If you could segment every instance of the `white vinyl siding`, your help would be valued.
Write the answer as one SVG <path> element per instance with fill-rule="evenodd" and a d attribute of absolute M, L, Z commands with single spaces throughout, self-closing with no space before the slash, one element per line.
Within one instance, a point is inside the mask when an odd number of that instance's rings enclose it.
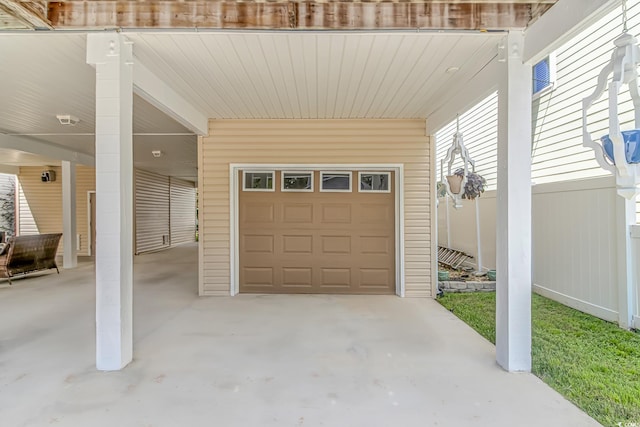
<path fill-rule="evenodd" d="M 19 184 L 19 195 L 18 230 L 18 235 L 32 235 L 39 234 L 38 226 L 37 225 L 27 198 L 23 189 L 22 184 Z"/>
<path fill-rule="evenodd" d="M 55 167 L 21 167 L 18 177 L 19 183 L 19 202 L 18 233 L 22 235 L 45 233 L 63 233 L 62 202 L 62 174 L 61 167 Z M 89 255 L 89 234 L 88 191 L 95 191 L 95 168 L 83 166 L 76 166 L 76 224 L 78 247 L 78 255 Z M 48 182 L 41 182 L 41 172 L 46 169 L 53 169 L 56 173 L 56 181 Z M 64 239 L 64 235 L 60 242 L 59 251 L 60 255 Z"/>
<path fill-rule="evenodd" d="M 533 144 L 532 181 L 537 184 L 605 176 L 610 175 L 597 164 L 593 150 L 582 147 L 582 99 L 592 94 L 597 82 L 598 74 L 610 59 L 614 41 L 622 32 L 621 10 L 616 9 L 556 51 L 556 82 L 554 90 L 543 94 L 533 101 Z M 608 134 L 608 99 L 606 94 L 588 110 L 588 130 L 595 138 Z M 622 130 L 633 128 L 633 106 L 625 86 L 620 95 L 621 103 L 619 107 Z M 629 8 L 629 32 L 637 37 L 640 35 L 640 0 L 630 0 L 628 4 Z M 638 221 L 640 223 L 640 200 L 637 205 Z"/>
<path fill-rule="evenodd" d="M 170 247 L 170 208 L 169 177 L 140 170 L 135 170 L 135 194 L 136 254 Z"/>
<path fill-rule="evenodd" d="M 487 180 L 487 190 L 495 189 L 497 181 L 497 136 L 498 126 L 497 122 L 498 114 L 498 100 L 497 91 L 459 116 L 460 130 L 463 135 L 463 142 L 475 164 L 475 171 Z M 440 180 L 440 160 L 444 159 L 451 145 L 453 136 L 456 131 L 456 120 L 445 126 L 436 133 L 436 144 L 437 149 L 436 160 L 437 180 Z M 457 154 L 453 170 L 460 164 L 460 156 Z M 445 175 L 447 166 L 445 163 Z"/>
<path fill-rule="evenodd" d="M 183 180 L 175 178 L 170 178 L 170 242 L 171 246 L 193 242 L 195 241 L 196 223 L 196 190 L 193 182 Z"/>

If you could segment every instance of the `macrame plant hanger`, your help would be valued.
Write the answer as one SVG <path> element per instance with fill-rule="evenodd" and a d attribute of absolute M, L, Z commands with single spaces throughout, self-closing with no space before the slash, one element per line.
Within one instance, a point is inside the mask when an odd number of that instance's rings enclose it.
<path fill-rule="evenodd" d="M 623 20 L 623 33 L 614 42 L 615 46 L 610 61 L 601 71 L 598 78 L 597 86 L 592 95 L 583 100 L 583 146 L 594 150 L 596 159 L 601 167 L 615 175 L 618 194 L 631 201 L 639 194 L 638 185 L 640 181 L 640 96 L 638 88 L 638 74 L 637 69 L 640 62 L 640 49 L 636 38 L 628 33 L 627 22 L 627 9 L 626 0 L 622 0 Z M 608 135 L 594 140 L 587 128 L 588 110 L 604 93 L 608 83 L 608 106 L 609 120 Z M 629 131 L 621 131 L 618 108 L 619 104 L 618 97 L 623 85 L 627 86 L 634 108 L 634 129 Z"/>
<path fill-rule="evenodd" d="M 475 172 L 475 163 L 471 158 L 468 151 L 464 146 L 463 135 L 460 131 L 459 122 L 459 115 L 456 119 L 456 131 L 454 134 L 452 144 L 447 151 L 447 154 L 444 159 L 441 159 L 441 181 L 444 185 L 447 193 L 452 199 L 454 208 L 458 209 L 462 207 L 462 197 L 464 193 L 469 171 L 469 164 L 471 167 L 471 172 Z M 452 173 L 452 168 L 457 154 L 461 157 L 463 164 L 461 168 L 463 173 L 462 176 Z M 448 167 L 447 174 L 445 177 L 445 161 Z"/>

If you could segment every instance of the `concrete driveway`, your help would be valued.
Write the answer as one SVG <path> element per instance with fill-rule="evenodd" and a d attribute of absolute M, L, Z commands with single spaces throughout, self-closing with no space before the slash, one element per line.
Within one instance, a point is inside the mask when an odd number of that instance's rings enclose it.
<path fill-rule="evenodd" d="M 415 426 L 597 426 L 595 422 L 531 374 L 508 374 L 496 365 L 494 347 L 433 300 L 362 296 L 271 296 L 249 295 L 223 298 L 197 297 L 197 246 L 188 245 L 159 253 L 135 257 L 134 361 L 124 371 L 107 373 L 95 371 L 95 298 L 93 264 L 85 263 L 76 269 L 16 279 L 11 287 L 0 281 L 0 425 L 9 427 L 28 426 L 138 426 L 142 427 L 185 426 L 255 427 L 262 426 L 408 427 Z"/>

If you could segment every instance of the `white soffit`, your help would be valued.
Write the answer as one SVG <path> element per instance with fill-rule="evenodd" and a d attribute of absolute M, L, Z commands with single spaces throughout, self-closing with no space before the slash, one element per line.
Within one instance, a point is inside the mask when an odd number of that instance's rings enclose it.
<path fill-rule="evenodd" d="M 499 38 L 505 33 L 440 33 L 372 32 L 340 33 L 302 32 L 251 32 L 155 33 L 126 33 L 134 43 L 134 54 L 163 80 L 171 83 L 175 91 L 212 118 L 269 119 L 319 118 L 426 118 L 445 100 L 451 87 L 466 82 L 495 57 Z M 449 67 L 460 67 L 456 73 L 446 73 Z"/>

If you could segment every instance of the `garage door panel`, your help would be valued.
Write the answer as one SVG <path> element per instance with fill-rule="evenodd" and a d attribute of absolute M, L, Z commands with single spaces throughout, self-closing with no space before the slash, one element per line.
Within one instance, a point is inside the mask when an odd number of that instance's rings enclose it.
<path fill-rule="evenodd" d="M 316 186 L 313 192 L 282 192 L 278 185 L 270 192 L 239 191 L 239 220 L 240 291 L 262 293 L 394 294 L 395 290 L 395 197 L 393 193 L 381 193 L 358 191 L 354 181 L 353 192 L 320 192 Z M 315 171 L 315 182 L 319 183 L 319 172 Z M 278 178 L 280 172 L 276 170 L 276 182 L 280 182 Z"/>
<path fill-rule="evenodd" d="M 358 219 L 361 224 L 373 224 L 387 226 L 391 223 L 393 223 L 394 213 L 394 208 L 387 203 L 367 203 L 361 205 L 358 213 L 359 217 Z"/>
<path fill-rule="evenodd" d="M 289 254 L 313 254 L 313 240 L 314 240 L 312 235 L 282 235 L 282 252 Z"/>
<path fill-rule="evenodd" d="M 282 287 L 300 287 L 311 288 L 313 283 L 312 276 L 313 272 L 311 267 L 282 267 Z"/>
<path fill-rule="evenodd" d="M 248 253 L 252 253 L 273 254 L 275 249 L 274 244 L 274 240 L 275 240 L 273 235 L 249 234 L 245 234 L 242 239 L 241 245 L 244 247 L 244 251 Z"/>
<path fill-rule="evenodd" d="M 338 288 L 349 289 L 352 285 L 352 268 L 320 268 L 320 286 L 325 289 L 330 288 Z"/>
<path fill-rule="evenodd" d="M 243 283 L 254 287 L 258 286 L 273 287 L 274 283 L 274 271 L 273 267 L 244 267 L 241 272 L 243 276 Z"/>
<path fill-rule="evenodd" d="M 385 255 L 392 255 L 392 249 L 395 243 L 390 236 L 386 235 L 380 236 L 365 235 L 367 236 L 360 236 L 360 255 L 370 255 L 374 254 Z"/>
<path fill-rule="evenodd" d="M 321 255 L 329 255 L 338 254 L 342 255 L 347 254 L 347 255 L 351 254 L 351 236 L 337 235 L 321 235 Z"/>
<path fill-rule="evenodd" d="M 274 223 L 275 219 L 275 207 L 273 203 L 264 202 L 260 203 L 253 203 L 249 202 L 244 205 L 242 211 L 241 222 L 248 224 Z"/>
<path fill-rule="evenodd" d="M 282 220 L 284 224 L 296 224 L 305 223 L 309 224 L 313 223 L 313 203 L 287 203 L 283 205 L 283 218 Z"/>
<path fill-rule="evenodd" d="M 392 280 L 391 273 L 389 269 L 381 268 L 361 268 L 359 274 L 360 272 L 360 288 L 388 288 Z"/>
<path fill-rule="evenodd" d="M 320 205 L 321 217 L 321 224 L 334 224 L 338 223 L 345 224 L 350 224 L 352 221 L 352 211 L 351 204 L 346 203 L 340 204 L 335 204 L 323 203 Z"/>

